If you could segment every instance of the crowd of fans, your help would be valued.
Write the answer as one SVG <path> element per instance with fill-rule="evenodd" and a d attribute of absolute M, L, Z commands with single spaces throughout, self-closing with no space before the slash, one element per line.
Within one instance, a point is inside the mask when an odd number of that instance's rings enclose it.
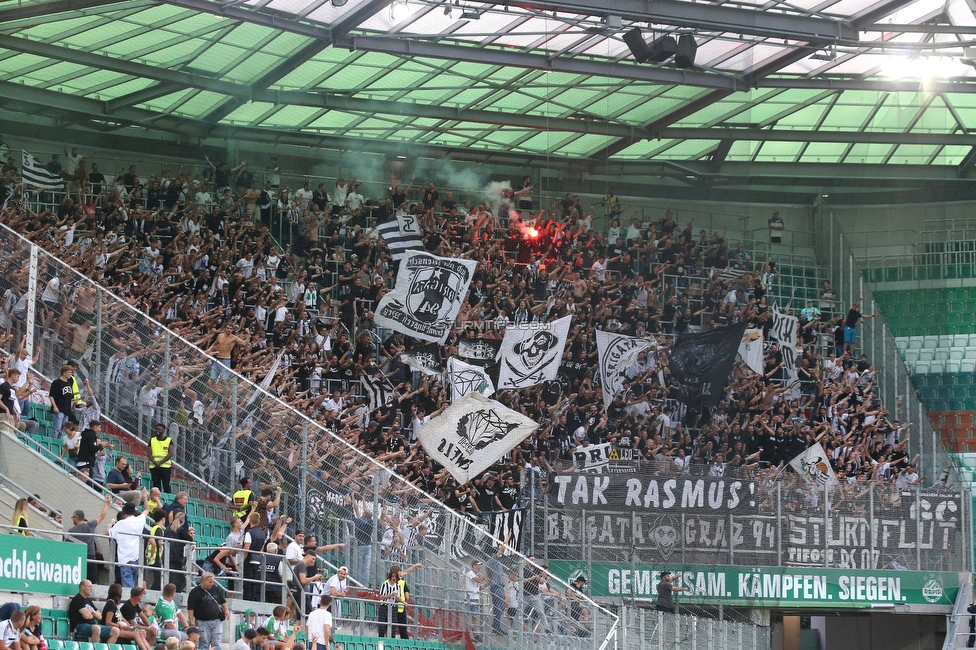
<path fill-rule="evenodd" d="M 799 313 L 801 397 L 787 395 L 781 349 L 768 345 L 763 376 L 737 365 L 721 407 L 711 414 L 686 413 L 671 398 L 666 353 L 674 335 L 744 321 L 768 333 L 771 321 L 771 285 L 779 273 L 774 262 L 752 264 L 741 241 L 731 250 L 724 235 L 677 224 L 670 209 L 659 220 L 623 207 L 612 191 L 587 210 L 573 194 L 534 211 L 531 180 L 484 197 L 484 203 L 460 205 L 428 181 L 416 192 L 392 179 L 388 196 L 362 197 L 359 181 L 339 178 L 331 189 L 306 183 L 297 193 L 280 186 L 280 170 L 273 159 L 263 190 L 245 165 L 208 164 L 197 178 L 182 170 L 141 178 L 134 166 L 111 181 L 96 171 L 82 179 L 83 157 L 73 149 L 62 172 L 78 178 L 56 210 L 34 211 L 30 201 L 11 201 L 1 218 L 5 224 L 30 237 L 218 358 L 221 363 L 257 381 L 266 376 L 280 350 L 287 353 L 270 390 L 359 448 L 394 466 L 405 478 L 464 512 L 507 509 L 515 504 L 503 488 L 526 467 L 548 473 L 586 439 L 595 444 L 609 440 L 667 472 L 721 473 L 780 466 L 816 439 L 824 443 L 839 474 L 850 479 L 918 480 L 904 446 L 906 430 L 873 397 L 874 367 L 854 349 L 852 332 L 861 317 L 856 304 L 848 314 L 824 314 L 810 302 Z M 396 267 L 374 227 L 396 214 L 413 214 L 422 226 L 426 251 L 477 260 L 477 273 L 442 357 L 456 355 L 459 339 L 501 339 L 505 323 L 545 321 L 571 314 L 575 318 L 557 384 L 498 394 L 500 400 L 540 422 L 540 431 L 472 485 L 458 486 L 432 463 L 416 441 L 416 429 L 447 405 L 447 391 L 437 379 L 415 381 L 398 356 L 418 344 L 396 333 L 378 343 L 371 309 L 394 283 Z M 633 336 L 656 336 L 659 349 L 641 357 L 630 371 L 630 387 L 604 411 L 596 377 L 596 327 Z M 50 333 L 70 347 L 76 323 L 85 321 L 85 296 L 48 295 Z M 395 405 L 369 414 L 355 388 L 356 378 L 382 372 L 394 381 L 398 396 Z M 269 234 L 271 218 L 296 220 L 299 234 L 283 251 Z M 4 275 L 9 311 L 14 315 L 24 290 Z M 591 228 L 598 209 L 608 225 L 605 233 Z M 210 382 L 226 379 L 225 370 L 209 369 Z M 821 345 L 833 335 L 836 345 Z"/>
<path fill-rule="evenodd" d="M 573 193 L 540 207 L 530 179 L 481 193 L 479 202 L 459 204 L 431 182 L 403 184 L 392 178 L 385 196 L 364 196 L 357 178 L 289 191 L 273 158 L 262 187 L 247 166 L 208 163 L 196 177 L 182 169 L 142 178 L 133 166 L 110 179 L 73 149 L 55 171 L 69 183 L 66 195 L 49 195 L 19 185 L 13 165 L 4 166 L 0 182 L 11 190 L 0 220 L 218 359 L 212 367 L 174 359 L 165 387 L 157 371 L 161 345 L 147 332 L 111 343 L 122 352 L 110 374 L 127 382 L 147 419 L 161 420 L 161 391 L 168 390 L 170 409 L 184 411 L 186 458 L 207 459 L 207 448 L 219 443 L 230 410 L 203 404 L 204 394 L 226 396 L 230 369 L 258 383 L 274 372 L 268 391 L 448 506 L 470 516 L 519 508 L 523 475 L 572 470 L 578 449 L 609 441 L 651 472 L 718 477 L 762 473 L 777 477 L 791 459 L 813 443 L 822 443 L 841 482 L 879 481 L 902 487 L 922 481 L 907 450 L 910 425 L 893 420 L 875 395 L 875 367 L 855 348 L 860 304 L 843 310 L 826 281 L 819 301 L 794 310 L 771 291 L 779 275 L 775 262 L 755 263 L 742 241 L 731 248 L 725 234 L 677 224 L 670 209 L 659 218 L 623 206 L 612 191 L 587 208 Z M 517 391 L 499 391 L 495 398 L 539 422 L 539 430 L 476 479 L 461 486 L 426 455 L 417 438 L 418 429 L 450 404 L 444 381 L 414 372 L 400 357 L 424 343 L 376 328 L 372 308 L 395 283 L 397 267 L 375 227 L 404 213 L 416 217 L 427 252 L 477 261 L 477 271 L 441 357 L 459 356 L 460 342 L 502 339 L 506 324 L 541 323 L 572 314 L 574 320 L 556 381 Z M 242 480 L 227 544 L 201 560 L 204 570 L 228 576 L 267 577 L 272 589 L 284 574 L 305 587 L 324 580 L 315 567 L 316 541 L 299 532 L 289 543 L 286 516 L 275 517 L 282 485 L 294 484 L 301 457 L 297 426 L 257 441 L 242 436 L 240 449 L 261 489 L 260 497 Z M 788 385 L 782 349 L 766 344 L 762 375 L 737 362 L 719 406 L 707 413 L 686 409 L 676 400 L 667 355 L 676 335 L 744 322 L 768 335 L 776 298 L 781 309 L 799 316 L 797 358 L 800 389 Z M 149 530 L 168 544 L 171 569 L 191 568 L 193 537 L 183 492 L 164 508 L 158 485 L 151 495 L 136 490 L 138 480 L 98 437 L 98 405 L 89 385 L 87 397 L 71 389 L 55 430 L 70 441 L 83 427 L 93 458 L 81 469 L 127 502 L 114 531 Z M 378 551 L 388 568 L 422 564 L 427 511 L 405 521 L 363 509 L 355 492 L 334 510 L 353 524 L 352 574 L 369 585 L 375 514 L 382 539 Z M 62 287 L 56 278 L 41 288 L 43 345 L 64 357 L 81 357 L 90 346 L 95 297 L 87 286 Z M 604 409 L 597 367 L 596 329 L 656 340 L 628 370 L 625 389 Z M 367 471 L 334 437 L 314 436 L 309 451 L 309 471 L 354 489 Z M 0 272 L 0 338 L 19 341 L 18 317 L 26 308 L 26 275 L 6 262 Z M 5 382 L 0 385 L 0 417 L 24 421 L 30 357 L 23 347 L 7 360 Z M 381 375 L 395 386 L 394 401 L 370 413 L 358 384 L 361 377 Z M 471 590 L 506 594 L 512 577 L 497 566 L 492 580 L 472 565 Z M 270 233 L 279 218 L 293 224 L 298 236 L 281 248 Z M 122 567 L 117 576 L 120 587 L 131 588 L 132 609 L 139 605 L 135 577 Z M 407 491 L 392 481 L 381 486 L 388 501 L 406 503 Z M 158 589 L 161 552 L 148 556 L 148 582 Z M 240 548 L 262 550 L 280 558 L 270 569 L 263 555 L 240 553 Z M 297 424 L 282 406 L 270 406 L 269 415 Z M 122 632 L 153 627 L 145 619 L 129 620 Z M 108 303 L 102 315 L 110 323 L 122 309 Z M 71 518 L 75 527 L 91 526 L 80 511 Z M 74 371 L 66 365 L 59 379 L 69 385 Z M 186 578 L 174 573 L 175 590 L 183 592 Z M 388 594 L 390 613 L 397 607 L 396 594 Z M 253 584 L 244 596 L 260 600 Z"/>

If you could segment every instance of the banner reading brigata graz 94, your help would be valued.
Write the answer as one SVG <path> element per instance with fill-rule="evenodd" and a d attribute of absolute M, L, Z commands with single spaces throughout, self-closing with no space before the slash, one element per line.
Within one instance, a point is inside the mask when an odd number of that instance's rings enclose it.
<path fill-rule="evenodd" d="M 549 569 L 553 574 L 570 582 L 581 573 L 588 577 L 587 595 L 597 599 L 612 598 L 654 600 L 662 569 L 666 568 L 676 575 L 674 584 L 689 590 L 679 594 L 679 603 L 703 605 L 723 604 L 727 605 L 772 608 L 867 608 L 880 604 L 903 605 L 933 605 L 951 608 L 958 592 L 959 574 L 954 572 L 884 571 L 802 568 L 732 567 L 689 565 L 650 566 L 643 564 L 632 565 L 625 563 L 582 563 L 556 560 L 550 562 Z"/>
<path fill-rule="evenodd" d="M 566 473 L 552 476 L 543 523 L 549 558 L 619 561 L 669 562 L 771 566 L 811 566 L 828 568 L 962 570 L 965 545 L 963 501 L 959 492 L 933 488 L 899 490 L 892 485 L 842 484 L 837 487 L 808 485 L 795 474 L 783 472 L 777 482 L 738 478 L 710 478 L 687 475 L 669 476 L 644 472 L 625 474 Z"/>

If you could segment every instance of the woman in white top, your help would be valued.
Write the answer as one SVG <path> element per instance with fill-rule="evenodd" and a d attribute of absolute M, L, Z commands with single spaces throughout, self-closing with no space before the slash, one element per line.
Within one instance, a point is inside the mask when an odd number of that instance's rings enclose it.
<path fill-rule="evenodd" d="M 63 426 L 64 435 L 63 442 L 62 456 L 71 467 L 77 469 L 77 453 L 80 446 L 81 439 L 81 435 L 76 424 L 69 420 Z"/>

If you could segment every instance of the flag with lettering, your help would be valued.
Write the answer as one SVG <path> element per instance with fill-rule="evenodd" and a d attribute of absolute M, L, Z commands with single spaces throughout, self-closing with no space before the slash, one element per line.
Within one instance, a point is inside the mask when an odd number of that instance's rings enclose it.
<path fill-rule="evenodd" d="M 605 408 L 609 406 L 616 394 L 622 391 L 627 369 L 633 364 L 637 354 L 655 345 L 654 339 L 645 339 L 596 330 L 596 338 L 598 354 L 598 375 L 604 399 Z"/>
<path fill-rule="evenodd" d="M 419 431 L 419 438 L 424 449 L 431 458 L 442 465 L 461 485 L 482 472 L 536 431 L 538 424 L 526 416 L 476 392 L 472 392 L 454 402 L 438 416 L 426 423 Z"/>
<path fill-rule="evenodd" d="M 440 257 L 419 251 L 408 251 L 401 260 L 395 287 L 381 299 L 375 311 L 374 321 L 379 326 L 395 330 L 411 337 L 443 345 L 452 329 L 471 282 L 477 263 L 473 260 Z"/>
<path fill-rule="evenodd" d="M 772 313 L 772 324 L 769 334 L 770 340 L 777 342 L 783 361 L 783 367 L 786 377 L 787 384 L 791 389 L 788 399 L 798 399 L 800 395 L 800 385 L 796 364 L 797 354 L 796 350 L 798 318 L 781 312 L 775 306 Z"/>

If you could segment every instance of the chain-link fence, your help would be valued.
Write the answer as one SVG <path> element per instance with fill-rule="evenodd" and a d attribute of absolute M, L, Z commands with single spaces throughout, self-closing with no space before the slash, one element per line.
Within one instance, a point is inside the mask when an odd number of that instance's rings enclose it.
<path fill-rule="evenodd" d="M 909 369 L 902 359 L 894 339 L 883 317 L 878 315 L 859 326 L 857 349 L 867 355 L 877 372 L 876 381 L 880 402 L 892 413 L 890 420 L 899 419 L 903 425 L 912 424 L 910 447 L 913 453 L 920 453 L 919 473 L 924 475 L 924 482 L 930 485 L 957 482 L 958 477 L 952 461 L 943 445 L 938 432 L 929 418 L 912 381 Z M 836 294 L 841 316 L 861 299 L 861 313 L 878 314 L 879 309 L 855 259 L 845 235 L 827 202 L 821 198 L 814 211 L 815 245 Z"/>
<path fill-rule="evenodd" d="M 189 473 L 227 495 L 236 490 L 242 477 L 252 477 L 255 488 L 282 489 L 281 511 L 293 517 L 299 528 L 317 536 L 320 544 L 345 543 L 335 561 L 348 565 L 353 583 L 375 587 L 385 579 L 392 564 L 421 564 L 411 576 L 415 594 L 422 595 L 429 609 L 465 613 L 472 634 L 488 636 L 496 612 L 487 587 L 468 579 L 475 560 L 502 577 L 512 568 L 519 577 L 533 570 L 524 557 L 504 548 L 482 528 L 436 501 L 351 445 L 360 422 L 334 423 L 313 420 L 232 370 L 217 329 L 193 342 L 182 338 L 151 318 L 168 309 L 163 296 L 150 295 L 147 304 L 131 305 L 5 227 L 0 232 L 0 259 L 13 299 L 9 328 L 17 338 L 29 331 L 40 352 L 34 370 L 49 380 L 58 376 L 65 361 L 77 361 L 79 384 L 90 384 L 103 413 L 146 443 L 157 425 L 175 442 L 176 473 Z M 550 634 L 557 635 L 561 648 L 599 648 L 616 634 L 617 617 L 591 602 L 587 635 L 576 635 L 577 624 L 566 610 L 551 611 Z M 508 630 L 509 647 L 524 647 L 535 636 L 530 626 L 517 625 Z M 569 585 L 546 578 L 554 591 L 565 592 Z M 237 370 L 247 369 L 247 356 L 236 358 Z M 350 384 L 345 399 L 359 399 Z"/>
<path fill-rule="evenodd" d="M 769 650 L 771 641 L 768 628 L 744 622 L 722 621 L 716 619 L 669 613 L 636 607 L 622 607 L 617 610 L 621 620 L 620 649 L 625 650 Z"/>

